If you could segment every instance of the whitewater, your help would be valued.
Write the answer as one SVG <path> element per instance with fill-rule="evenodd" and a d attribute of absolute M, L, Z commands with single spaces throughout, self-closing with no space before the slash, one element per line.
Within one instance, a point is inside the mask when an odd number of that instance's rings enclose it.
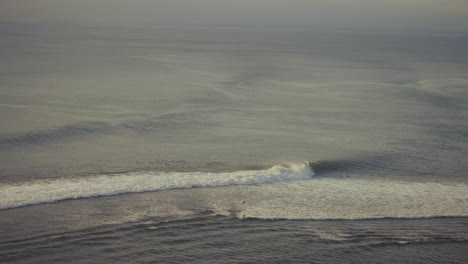
<path fill-rule="evenodd" d="M 128 193 L 133 193 L 197 187 L 209 187 L 233 185 L 241 185 L 264 184 L 291 181 L 306 180 L 315 174 L 308 164 L 292 164 L 286 167 L 278 165 L 266 170 L 250 171 L 240 171 L 228 173 L 205 173 L 201 172 L 181 173 L 154 173 L 148 172 L 121 174 L 122 175 L 102 175 L 91 177 L 86 177 L 66 179 L 39 180 L 17 184 L 6 184 L 0 185 L 0 210 L 30 205 L 55 202 L 62 200 L 114 195 Z"/>
<path fill-rule="evenodd" d="M 2 210 L 74 199 L 88 198 L 145 192 L 166 191 L 177 189 L 186 189 L 186 195 L 193 197 L 191 203 L 200 204 L 192 209 L 199 212 L 209 210 L 218 215 L 267 219 L 315 219 L 319 220 L 338 219 L 418 218 L 468 216 L 468 185 L 460 183 L 454 184 L 449 182 L 443 183 L 430 181 L 420 182 L 410 182 L 381 178 L 356 178 L 347 176 L 335 177 L 328 177 L 315 174 L 312 163 L 298 163 L 286 165 L 276 165 L 268 169 L 218 173 L 196 172 L 136 172 L 119 174 L 99 175 L 76 178 L 63 178 L 31 181 L 18 184 L 0 184 L 0 209 Z M 172 211 L 173 218 L 187 213 L 182 211 Z M 159 204 L 158 207 L 164 208 L 171 205 Z M 203 199 L 208 195 L 217 199 Z M 233 201 L 237 201 L 238 205 L 233 205 Z"/>

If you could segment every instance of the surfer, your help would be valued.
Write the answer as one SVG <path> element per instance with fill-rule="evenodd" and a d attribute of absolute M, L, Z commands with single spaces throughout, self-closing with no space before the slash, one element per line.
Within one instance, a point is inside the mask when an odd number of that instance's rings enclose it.
<path fill-rule="evenodd" d="M 243 214 L 241 218 L 241 219 L 243 223 L 245 219 L 245 214 Z M 247 202 L 243 201 L 242 203 L 244 207 L 244 212 L 245 210 L 245 203 Z"/>

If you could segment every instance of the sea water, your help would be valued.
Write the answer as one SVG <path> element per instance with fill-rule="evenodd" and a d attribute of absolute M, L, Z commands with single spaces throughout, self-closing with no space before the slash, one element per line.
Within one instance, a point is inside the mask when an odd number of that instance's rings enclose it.
<path fill-rule="evenodd" d="M 468 146 L 468 36 L 458 33 L 413 32 L 409 33 L 293 28 L 194 27 L 188 26 L 141 28 L 60 26 L 2 23 L 2 31 L 0 77 L 0 262 L 11 263 L 156 263 L 341 263 L 345 262 L 406 263 L 463 263 L 468 258 L 468 182 L 466 177 Z"/>

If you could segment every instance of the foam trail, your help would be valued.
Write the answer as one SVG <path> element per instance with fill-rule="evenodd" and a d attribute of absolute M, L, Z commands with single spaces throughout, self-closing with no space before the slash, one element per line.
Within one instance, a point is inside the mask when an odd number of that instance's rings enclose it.
<path fill-rule="evenodd" d="M 89 178 L 57 179 L 51 180 L 43 180 L 28 182 L 21 184 L 8 184 L 0 185 L 0 210 L 37 204 L 48 203 L 69 199 L 86 198 L 90 197 L 116 195 L 126 193 L 133 193 L 174 189 L 198 187 L 207 187 L 237 185 L 245 185 L 264 184 L 291 181 L 306 180 L 310 178 L 314 173 L 308 164 L 294 164 L 287 167 L 283 166 L 275 166 L 267 170 L 249 171 L 243 171 L 224 173 L 205 173 L 201 172 L 181 173 L 134 173 L 115 175 L 105 175 Z"/>
<path fill-rule="evenodd" d="M 241 199 L 248 202 L 237 215 L 245 215 L 250 218 L 273 219 L 368 219 L 391 218 L 463 217 L 468 216 L 468 185 L 463 183 L 435 182 L 428 181 L 424 182 L 407 182 L 382 178 L 363 179 L 355 178 L 334 178 L 320 177 L 309 181 L 293 182 L 281 186 L 271 185 L 243 188 Z M 218 201 L 212 206 L 218 214 L 229 215 L 230 198 L 224 198 L 226 195 L 219 195 L 226 202 Z M 257 195 L 261 189 L 261 195 Z"/>

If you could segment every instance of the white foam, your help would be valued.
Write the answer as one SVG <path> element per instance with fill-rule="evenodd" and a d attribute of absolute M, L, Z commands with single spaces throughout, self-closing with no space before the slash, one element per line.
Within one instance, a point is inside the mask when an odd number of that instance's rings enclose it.
<path fill-rule="evenodd" d="M 0 209 L 6 209 L 30 205 L 55 202 L 68 199 L 72 199 L 114 195 L 126 193 L 133 193 L 197 187 L 207 187 L 237 185 L 255 185 L 291 181 L 308 180 L 314 173 L 307 164 L 296 164 L 288 166 L 275 166 L 267 170 L 247 171 L 241 171 L 226 173 L 205 173 L 201 172 L 179 173 L 132 173 L 116 175 L 102 175 L 93 177 L 66 179 L 40 180 L 19 184 L 8 184 L 0 185 Z"/>
<path fill-rule="evenodd" d="M 309 181 L 284 183 L 285 184 L 243 187 L 241 191 L 231 191 L 233 197 L 217 196 L 221 198 L 217 202 L 206 201 L 215 213 L 226 215 L 232 215 L 232 199 L 237 200 L 235 216 L 266 219 L 316 219 L 320 220 L 333 219 L 368 219 L 391 218 L 415 218 L 468 216 L 468 185 L 461 183 L 413 182 L 407 182 L 389 179 L 319 178 L 314 178 Z M 246 201 L 242 205 L 241 201 Z"/>

